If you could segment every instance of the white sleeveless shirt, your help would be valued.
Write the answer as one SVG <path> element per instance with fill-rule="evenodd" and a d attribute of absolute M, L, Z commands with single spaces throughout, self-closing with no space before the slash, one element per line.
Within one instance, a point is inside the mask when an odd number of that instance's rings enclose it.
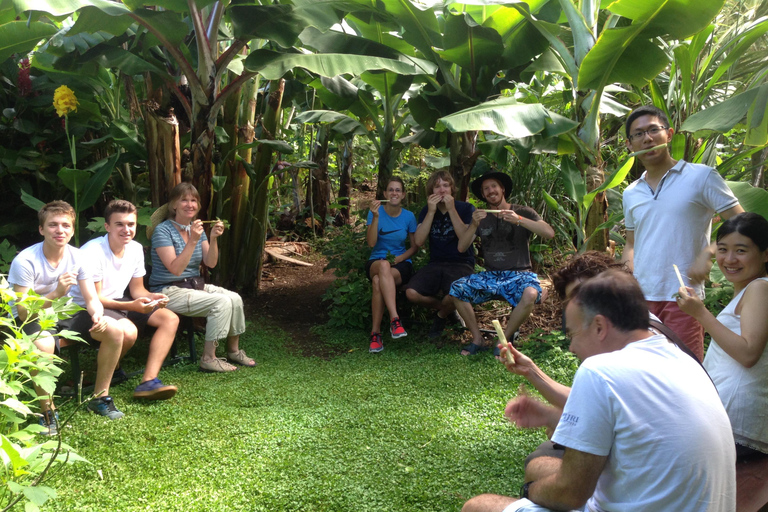
<path fill-rule="evenodd" d="M 752 368 L 746 368 L 726 353 L 713 338 L 706 355 L 703 364 L 715 384 L 731 423 L 736 443 L 768 454 L 768 344 L 757 363 Z M 716 318 L 725 326 L 737 334 L 741 334 L 740 316 L 734 313 L 749 283 L 739 294 L 738 293 Z M 768 276 L 759 279 L 768 282 Z"/>

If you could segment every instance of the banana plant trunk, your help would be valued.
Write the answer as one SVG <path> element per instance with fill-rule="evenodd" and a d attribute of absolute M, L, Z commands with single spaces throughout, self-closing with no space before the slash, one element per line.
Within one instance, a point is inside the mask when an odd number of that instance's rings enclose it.
<path fill-rule="evenodd" d="M 328 174 L 328 158 L 329 136 L 329 128 L 323 124 L 318 130 L 316 143 L 312 155 L 312 161 L 317 164 L 316 168 L 310 170 L 310 185 L 308 188 L 308 192 L 307 202 L 312 201 L 314 214 L 319 218 L 319 225 L 314 218 L 312 220 L 313 232 L 321 234 L 324 232 L 325 221 L 327 217 L 330 198 L 330 182 Z"/>
<path fill-rule="evenodd" d="M 586 250 L 591 250 L 603 252 L 608 251 L 609 241 L 608 232 L 605 228 L 598 230 L 597 228 L 607 221 L 607 214 L 608 202 L 605 192 L 601 192 L 596 195 L 592 204 L 587 213 L 587 218 L 585 224 L 586 237 L 594 234 L 589 240 L 587 244 Z M 590 166 L 586 168 L 586 181 L 588 193 L 601 186 L 605 179 L 603 170 L 595 166 Z"/>
<path fill-rule="evenodd" d="M 179 139 L 179 125 L 175 115 L 171 113 L 167 116 L 162 116 L 154 109 L 148 106 L 145 117 L 146 145 L 148 158 L 147 163 L 150 181 L 151 199 L 152 206 L 156 209 L 167 202 L 170 190 L 181 181 L 181 155 Z"/>
<path fill-rule="evenodd" d="M 450 134 L 450 171 L 456 185 L 457 193 L 457 199 L 464 201 L 467 199 L 472 170 L 480 154 L 476 147 L 478 135 L 478 131 L 467 131 L 469 132 L 453 133 Z"/>
<path fill-rule="evenodd" d="M 273 151 L 266 145 L 260 145 L 256 151 L 252 162 L 256 178 L 251 181 L 249 194 L 250 228 L 241 246 L 241 256 L 237 271 L 237 284 L 242 290 L 244 294 L 256 295 L 260 285 L 264 250 L 267 232 L 268 208 L 268 184 L 270 171 L 272 167 Z M 273 139 L 277 136 L 279 128 L 279 117 L 285 85 L 284 79 L 269 82 L 269 89 L 270 93 L 267 102 L 266 111 L 262 119 L 263 131 L 264 136 Z"/>
<path fill-rule="evenodd" d="M 340 212 L 344 224 L 349 224 L 350 218 L 350 200 L 352 189 L 352 184 L 353 156 L 353 139 L 350 138 L 345 140 L 339 155 L 340 184 L 339 187 L 339 202 L 342 206 Z"/>

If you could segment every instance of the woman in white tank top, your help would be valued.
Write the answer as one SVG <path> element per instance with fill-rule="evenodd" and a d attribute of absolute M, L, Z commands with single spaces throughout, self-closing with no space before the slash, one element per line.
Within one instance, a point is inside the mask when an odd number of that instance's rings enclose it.
<path fill-rule="evenodd" d="M 734 298 L 716 318 L 706 308 L 690 289 L 681 288 L 678 303 L 681 309 L 698 320 L 713 338 L 703 363 L 716 386 L 731 421 L 739 459 L 768 457 L 768 356 L 765 351 L 768 340 L 768 220 L 755 213 L 742 213 L 726 221 L 718 230 L 716 255 L 717 263 L 724 275 L 734 286 Z"/>

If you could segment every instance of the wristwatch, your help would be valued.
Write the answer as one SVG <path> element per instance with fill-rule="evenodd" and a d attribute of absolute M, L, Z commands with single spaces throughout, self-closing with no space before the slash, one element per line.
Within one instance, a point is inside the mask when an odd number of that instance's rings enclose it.
<path fill-rule="evenodd" d="M 529 482 L 524 483 L 521 488 L 519 493 L 521 499 L 528 499 L 529 489 L 530 485 L 534 482 L 533 481 L 529 481 Z"/>

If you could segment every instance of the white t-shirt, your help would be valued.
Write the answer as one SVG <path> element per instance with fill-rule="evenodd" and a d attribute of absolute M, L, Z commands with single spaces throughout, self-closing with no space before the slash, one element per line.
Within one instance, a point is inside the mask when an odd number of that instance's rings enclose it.
<path fill-rule="evenodd" d="M 57 267 L 53 267 L 45 257 L 43 250 L 43 241 L 21 251 L 12 261 L 7 281 L 12 285 L 16 285 L 28 288 L 42 296 L 47 295 L 56 289 L 59 277 L 64 273 L 76 270 L 78 273 L 77 280 L 81 281 L 91 278 L 88 265 L 81 250 L 69 245 L 65 247 L 64 255 Z M 14 317 L 19 315 L 14 305 L 13 310 Z M 68 295 L 72 296 L 72 290 L 77 286 L 72 286 Z"/>
<path fill-rule="evenodd" d="M 677 264 L 682 275 L 686 276 L 690 267 L 701 252 L 710 243 L 711 223 L 713 215 L 738 205 L 738 201 L 719 174 L 712 167 L 680 161 L 666 173 L 653 192 L 645 179 L 646 173 L 627 187 L 623 194 L 623 205 L 626 229 L 634 232 L 634 274 L 643 289 L 646 301 L 673 301 L 672 295 L 678 291 L 679 284 L 672 265 Z M 700 297 L 704 296 L 702 283 L 692 287 Z M 686 277 L 686 285 L 692 285 Z"/>
<path fill-rule="evenodd" d="M 577 372 L 561 418 L 552 440 L 569 448 L 608 458 L 593 495 L 587 503 L 587 511 L 658 511 L 723 512 L 735 510 L 735 447 L 728 418 L 713 384 L 696 361 L 662 336 L 653 336 L 630 344 L 621 350 L 593 356 L 584 361 Z"/>
<path fill-rule="evenodd" d="M 752 368 L 746 368 L 730 356 L 718 345 L 717 341 L 713 339 L 707 352 L 703 363 L 714 382 L 730 419 L 735 441 L 741 445 L 768 453 L 768 345 L 758 361 Z M 740 335 L 741 331 L 740 316 L 735 314 L 735 310 L 749 284 L 724 308 L 717 318 L 725 327 Z M 761 280 L 768 281 L 768 277 Z"/>
<path fill-rule="evenodd" d="M 126 247 L 122 258 L 118 258 L 112 251 L 109 245 L 108 234 L 90 241 L 83 245 L 81 249 L 90 266 L 93 277 L 93 281 L 102 283 L 102 296 L 113 300 L 122 298 L 132 278 L 137 277 L 143 277 L 146 273 L 143 248 L 137 241 L 131 241 Z M 73 287 L 71 294 L 76 303 L 83 305 L 84 301 L 79 287 Z"/>

